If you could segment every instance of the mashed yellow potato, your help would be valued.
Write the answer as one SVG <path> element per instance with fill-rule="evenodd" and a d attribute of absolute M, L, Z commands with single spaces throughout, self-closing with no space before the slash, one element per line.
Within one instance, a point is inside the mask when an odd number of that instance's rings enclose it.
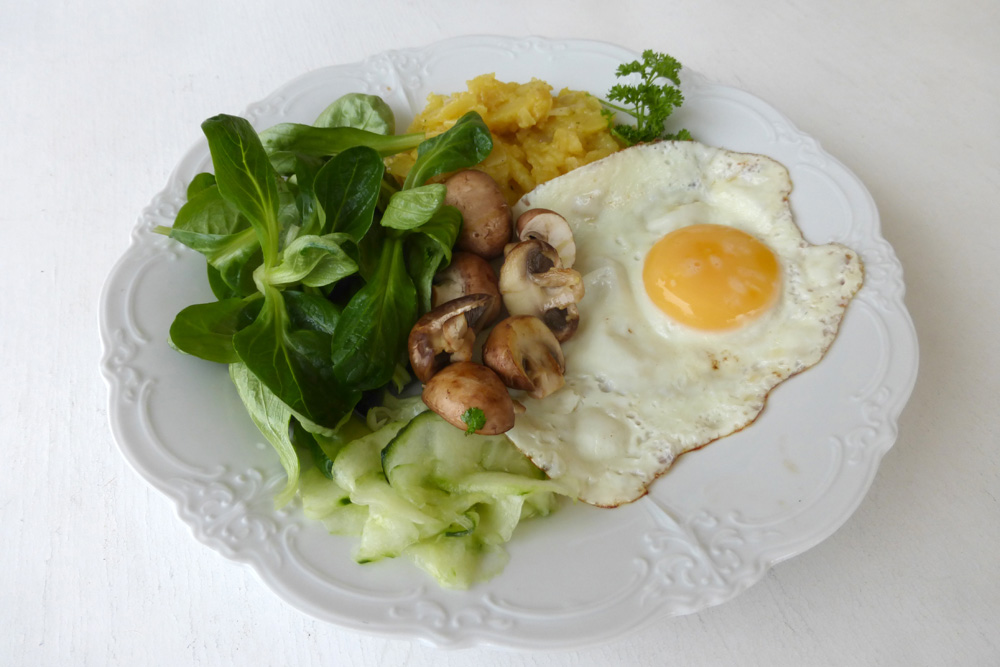
<path fill-rule="evenodd" d="M 477 168 L 491 175 L 504 192 L 508 203 L 512 204 L 537 185 L 586 164 L 605 157 L 621 148 L 610 132 L 599 101 L 588 93 L 564 89 L 556 96 L 551 95 L 552 85 L 537 79 L 525 84 L 500 82 L 491 74 L 484 74 L 468 82 L 468 90 L 450 95 L 430 94 L 426 107 L 415 119 L 408 130 L 433 136 L 446 131 L 464 114 L 474 110 L 482 116 L 493 134 L 494 147 L 488 158 Z M 389 172 L 403 179 L 417 157 L 414 151 L 393 157 L 388 162 Z"/>

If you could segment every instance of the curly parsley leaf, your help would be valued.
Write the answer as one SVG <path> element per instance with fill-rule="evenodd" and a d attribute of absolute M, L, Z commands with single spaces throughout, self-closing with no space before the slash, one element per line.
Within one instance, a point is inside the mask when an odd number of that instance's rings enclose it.
<path fill-rule="evenodd" d="M 691 140 L 690 132 L 683 129 L 673 134 L 665 132 L 664 123 L 674 110 L 682 105 L 684 99 L 679 87 L 679 72 L 682 66 L 677 60 L 668 55 L 646 49 L 642 54 L 642 60 L 623 64 L 617 68 L 616 75 L 620 78 L 640 74 L 640 81 L 634 84 L 618 83 L 610 89 L 607 100 L 602 101 L 607 108 L 604 113 L 613 134 L 628 146 L 643 142 L 649 142 L 662 139 Z M 636 125 L 616 124 L 614 120 L 616 110 L 636 118 Z"/>
<path fill-rule="evenodd" d="M 482 409 L 475 407 L 471 407 L 465 411 L 461 418 L 462 422 L 467 424 L 466 435 L 470 435 L 483 428 L 486 423 L 485 413 Z"/>

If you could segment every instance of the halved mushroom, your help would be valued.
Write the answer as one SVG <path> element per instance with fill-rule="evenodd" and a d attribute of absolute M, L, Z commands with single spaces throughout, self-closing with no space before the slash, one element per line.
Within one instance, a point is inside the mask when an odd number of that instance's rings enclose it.
<path fill-rule="evenodd" d="M 505 432 L 513 427 L 515 419 L 513 402 L 505 385 L 493 371 L 480 364 L 465 361 L 449 365 L 433 376 L 423 389 L 422 398 L 427 406 L 451 424 L 463 430 L 468 430 L 476 424 L 473 420 L 465 421 L 470 410 L 481 409 L 485 422 L 474 433 L 486 435 L 494 435 Z"/>
<path fill-rule="evenodd" d="M 463 215 L 463 223 L 456 244 L 457 248 L 471 252 L 489 260 L 501 255 L 505 244 L 509 241 L 512 234 L 512 214 L 503 194 L 494 179 L 484 172 L 473 170 L 466 170 L 455 173 L 444 182 L 447 189 L 444 204 L 456 207 Z"/>
<path fill-rule="evenodd" d="M 584 296 L 584 287 L 581 274 L 575 270 L 563 268 L 557 252 L 550 244 L 537 239 L 531 239 L 517 244 L 508 252 L 500 273 L 499 288 L 508 311 L 511 315 L 532 315 L 541 319 L 552 331 L 559 343 L 567 340 L 575 333 L 580 314 L 576 305 Z"/>
<path fill-rule="evenodd" d="M 414 373 L 421 382 L 426 382 L 448 364 L 471 360 L 475 336 L 475 324 L 485 311 L 492 297 L 487 294 L 472 294 L 452 300 L 428 312 L 418 320 L 411 330 L 408 340 L 409 357 Z"/>
<path fill-rule="evenodd" d="M 552 245 L 557 251 L 563 266 L 570 269 L 575 261 L 576 248 L 572 232 L 568 223 L 562 215 L 548 209 L 537 208 L 527 210 L 519 216 L 516 225 L 516 231 L 518 240 L 539 239 Z"/>
<path fill-rule="evenodd" d="M 483 347 L 483 362 L 495 372 L 508 387 L 527 391 L 534 398 L 543 398 L 564 386 L 565 361 L 560 344 L 553 333 L 539 318 L 532 316 L 515 316 L 504 319 L 492 329 Z"/>
<path fill-rule="evenodd" d="M 455 251 L 447 268 L 435 275 L 432 287 L 432 306 L 437 307 L 449 301 L 471 294 L 489 294 L 492 298 L 474 327 L 477 332 L 493 323 L 500 314 L 502 303 L 497 276 L 490 264 L 480 256 L 467 252 Z"/>

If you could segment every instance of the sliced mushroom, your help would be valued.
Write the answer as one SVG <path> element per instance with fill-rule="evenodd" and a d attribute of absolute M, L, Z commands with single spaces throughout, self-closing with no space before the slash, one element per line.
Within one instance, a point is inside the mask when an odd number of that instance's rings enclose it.
<path fill-rule="evenodd" d="M 477 332 L 493 323 L 500 314 L 502 303 L 497 276 L 490 264 L 480 256 L 467 252 L 455 251 L 449 266 L 434 277 L 432 289 L 432 305 L 436 307 L 454 299 L 471 294 L 486 294 L 491 296 L 491 300 L 474 327 Z"/>
<path fill-rule="evenodd" d="M 519 242 L 512 248 L 505 258 L 500 274 L 499 285 L 504 302 L 510 315 L 532 315 L 541 319 L 552 331 L 558 341 L 564 342 L 575 334 L 580 314 L 576 305 L 584 296 L 584 287 L 581 274 L 575 270 L 563 268 L 556 250 L 546 242 L 536 239 Z"/>
<path fill-rule="evenodd" d="M 563 266 L 570 269 L 575 262 L 576 248 L 571 228 L 565 218 L 556 212 L 546 209 L 538 208 L 527 210 L 519 216 L 516 225 L 516 231 L 518 240 L 539 239 L 552 245 L 557 251 Z"/>
<path fill-rule="evenodd" d="M 456 207 L 463 214 L 463 224 L 456 243 L 457 248 L 471 252 L 490 260 L 501 255 L 505 244 L 510 240 L 512 233 L 512 214 L 503 194 L 496 182 L 486 173 L 475 170 L 466 170 L 455 173 L 444 182 L 447 189 L 444 204 Z"/>
<path fill-rule="evenodd" d="M 410 362 L 416 376 L 422 382 L 426 382 L 448 364 L 471 360 L 475 336 L 475 324 L 484 312 L 492 297 L 487 294 L 472 294 L 452 300 L 428 312 L 418 320 L 411 330 L 408 340 Z"/>
<path fill-rule="evenodd" d="M 483 362 L 495 372 L 508 387 L 527 391 L 534 398 L 543 398 L 564 386 L 565 361 L 560 344 L 553 333 L 539 318 L 532 316 L 515 316 L 504 319 L 493 328 L 483 347 Z"/>
<path fill-rule="evenodd" d="M 470 409 L 480 409 L 485 417 L 485 424 L 474 432 L 485 435 L 494 435 L 505 432 L 513 427 L 515 419 L 513 402 L 505 385 L 493 371 L 483 365 L 471 362 L 459 362 L 447 366 L 431 378 L 424 387 L 422 398 L 427 406 L 451 424 L 465 431 L 471 427 L 462 419 Z"/>

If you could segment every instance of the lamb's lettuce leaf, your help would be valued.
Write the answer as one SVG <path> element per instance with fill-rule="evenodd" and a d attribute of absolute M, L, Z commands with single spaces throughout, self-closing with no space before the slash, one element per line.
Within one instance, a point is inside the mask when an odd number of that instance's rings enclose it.
<path fill-rule="evenodd" d="M 493 148 L 492 136 L 485 122 L 479 114 L 471 110 L 461 117 L 448 131 L 424 141 L 418 147 L 418 156 L 404 183 L 404 189 L 422 185 L 435 176 L 477 165 L 489 155 Z"/>
<path fill-rule="evenodd" d="M 335 375 L 331 362 L 331 336 L 327 331 L 316 328 L 293 328 L 282 292 L 273 286 L 264 285 L 264 305 L 256 320 L 233 336 L 233 344 L 238 357 L 260 381 L 297 416 L 301 416 L 304 425 L 313 424 L 324 430 L 335 430 L 350 413 L 360 398 L 360 390 L 342 384 Z"/>
<path fill-rule="evenodd" d="M 317 127 L 350 127 L 387 136 L 395 135 L 395 119 L 393 111 L 385 101 L 378 96 L 358 93 L 351 93 L 338 98 L 325 109 L 313 124 Z"/>
<path fill-rule="evenodd" d="M 407 336 L 417 316 L 417 294 L 412 281 L 406 270 L 402 239 L 394 238 L 385 243 L 375 271 L 370 280 L 353 296 L 344 309 L 332 340 L 332 359 L 334 372 L 341 383 L 364 391 L 383 387 L 391 381 L 397 363 L 404 358 Z"/>
<path fill-rule="evenodd" d="M 381 156 L 374 149 L 363 146 L 356 146 L 343 151 L 331 159 L 317 172 L 314 182 L 315 195 L 324 219 L 322 228 L 324 233 L 338 232 L 346 235 L 357 244 L 372 225 L 380 190 L 380 186 L 385 169 Z"/>
<path fill-rule="evenodd" d="M 300 465 L 297 453 L 290 439 L 290 426 L 292 414 L 286 405 L 272 393 L 248 367 L 241 363 L 233 363 L 229 365 L 230 376 L 253 422 L 275 450 L 287 476 L 287 481 L 282 491 L 276 495 L 274 502 L 276 508 L 284 507 L 294 496 L 297 489 L 300 471 Z"/>

